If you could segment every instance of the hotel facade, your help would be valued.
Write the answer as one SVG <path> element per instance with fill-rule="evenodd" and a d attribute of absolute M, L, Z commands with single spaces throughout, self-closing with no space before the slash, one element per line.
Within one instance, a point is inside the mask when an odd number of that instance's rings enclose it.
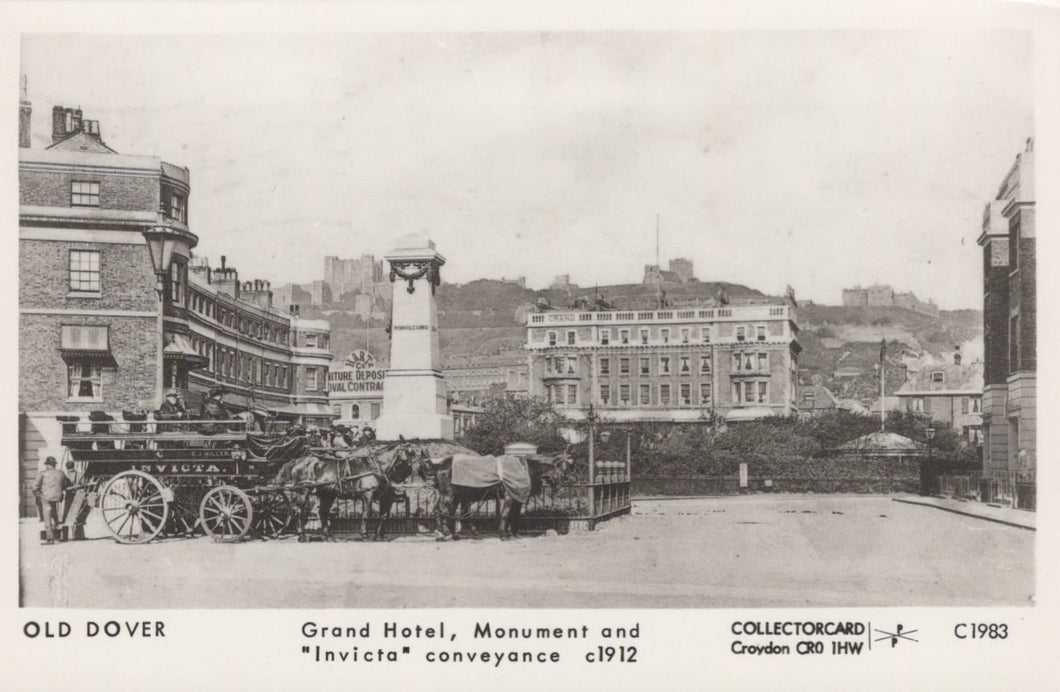
<path fill-rule="evenodd" d="M 570 419 L 584 419 L 590 406 L 605 419 L 615 421 L 736 422 L 797 413 L 798 330 L 794 305 L 786 303 L 774 305 L 742 305 L 672 309 L 533 313 L 527 316 L 527 346 L 531 395 L 545 398 Z"/>

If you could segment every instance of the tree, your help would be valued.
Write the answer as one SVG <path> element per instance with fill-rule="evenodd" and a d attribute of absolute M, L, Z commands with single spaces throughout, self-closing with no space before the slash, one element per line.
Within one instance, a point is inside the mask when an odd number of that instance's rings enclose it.
<path fill-rule="evenodd" d="M 560 433 L 561 419 L 547 402 L 537 398 L 498 397 L 485 402 L 484 411 L 477 416 L 474 424 L 465 434 L 461 441 L 466 446 L 481 454 L 502 455 L 505 445 L 515 442 L 525 442 L 535 444 L 542 453 L 560 452 L 565 448 L 566 442 Z"/>

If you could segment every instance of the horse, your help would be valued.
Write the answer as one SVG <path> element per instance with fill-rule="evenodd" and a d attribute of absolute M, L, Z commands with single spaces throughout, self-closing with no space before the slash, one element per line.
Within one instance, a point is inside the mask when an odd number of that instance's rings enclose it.
<path fill-rule="evenodd" d="M 383 540 L 385 533 L 385 526 L 394 500 L 401 496 L 394 485 L 406 480 L 412 473 L 417 461 L 424 454 L 417 446 L 399 442 L 389 444 L 381 448 L 365 448 L 326 455 L 308 455 L 286 463 L 280 470 L 275 481 L 278 485 L 304 484 L 303 492 L 296 500 L 296 515 L 299 519 L 299 541 L 305 541 L 305 521 L 310 505 L 310 495 L 315 494 L 319 502 L 318 511 L 325 540 L 330 538 L 330 511 L 336 499 L 362 499 L 364 504 L 361 519 L 360 537 L 368 539 L 367 516 L 373 502 L 379 502 L 380 511 L 374 539 Z"/>
<path fill-rule="evenodd" d="M 438 540 L 457 539 L 462 530 L 461 518 L 466 518 L 471 504 L 490 499 L 500 500 L 498 533 L 502 541 L 518 533 L 513 529 L 513 520 L 519 517 L 522 503 L 513 497 L 503 482 L 499 482 L 483 487 L 475 487 L 453 484 L 453 455 L 449 455 L 436 462 L 432 459 L 419 467 L 418 472 L 428 484 L 434 487 L 438 494 L 435 511 Z M 540 495 L 546 483 L 554 490 L 558 489 L 569 466 L 569 459 L 564 455 L 545 457 L 534 455 L 523 460 L 530 479 L 529 496 Z"/>

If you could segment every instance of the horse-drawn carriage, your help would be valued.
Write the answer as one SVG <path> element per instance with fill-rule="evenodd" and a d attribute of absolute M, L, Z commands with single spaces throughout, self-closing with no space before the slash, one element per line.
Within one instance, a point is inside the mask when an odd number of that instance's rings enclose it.
<path fill-rule="evenodd" d="M 237 540 L 253 530 L 263 535 L 278 535 L 289 526 L 292 514 L 290 497 L 271 484 L 282 464 L 302 454 L 307 447 L 304 432 L 287 435 L 255 435 L 249 432 L 244 419 L 197 421 L 129 421 L 91 424 L 90 430 L 79 429 L 78 422 L 64 417 L 62 443 L 68 449 L 76 471 L 77 509 L 65 512 L 67 517 L 85 517 L 83 508 L 96 506 L 106 529 L 121 543 L 144 543 L 164 534 L 188 534 L 198 527 L 218 540 Z"/>
<path fill-rule="evenodd" d="M 495 497 L 501 536 L 510 532 L 512 511 L 541 490 L 543 482 L 556 485 L 567 464 L 544 458 L 482 457 L 450 442 L 371 442 L 355 448 L 320 447 L 321 438 L 297 426 L 283 434 L 266 435 L 249 432 L 246 419 L 227 420 L 131 421 L 100 423 L 63 420 L 63 441 L 77 467 L 77 508 L 64 514 L 83 522 L 89 508 L 95 507 L 109 533 L 121 543 L 143 543 L 164 535 L 190 535 L 200 530 L 221 542 L 237 541 L 251 535 L 275 537 L 295 528 L 304 540 L 309 510 L 315 505 L 323 535 L 329 535 L 332 508 L 338 499 L 355 499 L 361 504 L 360 533 L 367 538 L 367 517 L 374 503 L 380 506 L 375 536 L 381 539 L 392 504 L 403 499 L 411 477 L 417 474 L 432 497 L 430 516 L 440 534 L 447 535 L 454 520 L 468 517 L 468 505 Z"/>

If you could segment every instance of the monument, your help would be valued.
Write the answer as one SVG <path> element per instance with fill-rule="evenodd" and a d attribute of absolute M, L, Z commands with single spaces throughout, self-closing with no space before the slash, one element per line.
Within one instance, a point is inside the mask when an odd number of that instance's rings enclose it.
<path fill-rule="evenodd" d="M 454 435 L 453 421 L 448 412 L 446 387 L 441 370 L 435 291 L 440 282 L 440 269 L 446 259 L 436 251 L 434 243 L 421 235 L 401 237 L 396 247 L 384 256 L 390 266 L 389 278 L 393 285 L 390 365 L 383 382 L 383 411 L 376 423 L 376 435 L 379 440 L 416 439 L 452 439 Z"/>

